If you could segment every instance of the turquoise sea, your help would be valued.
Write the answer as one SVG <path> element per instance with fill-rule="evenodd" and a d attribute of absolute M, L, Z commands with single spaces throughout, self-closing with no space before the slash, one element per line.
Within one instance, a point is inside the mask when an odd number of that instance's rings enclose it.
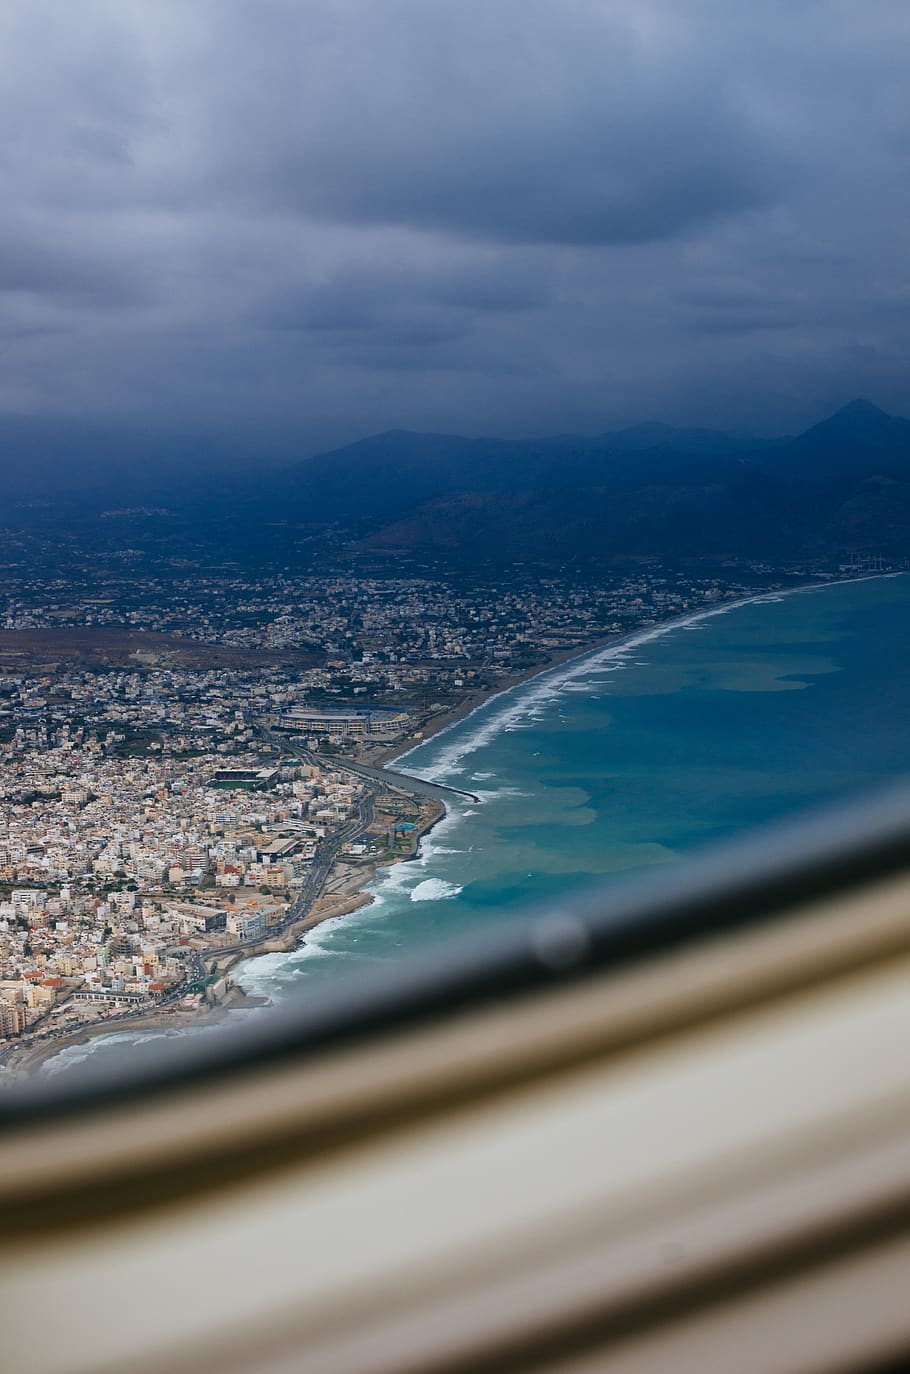
<path fill-rule="evenodd" d="M 251 959 L 239 972 L 244 988 L 278 1000 L 303 996 L 313 982 L 402 955 L 409 948 L 489 925 L 550 897 L 676 860 L 708 842 L 826 801 L 868 789 L 910 770 L 910 576 L 898 576 L 803 589 L 709 612 L 676 626 L 646 629 L 624 643 L 557 668 L 494 699 L 463 721 L 402 757 L 398 768 L 479 794 L 479 805 L 455 799 L 443 821 L 424 839 L 417 859 L 388 868 L 371 887 L 373 905 L 315 929 L 296 953 Z"/>
<path fill-rule="evenodd" d="M 252 958 L 235 973 L 247 990 L 281 1002 L 307 996 L 315 981 L 334 978 L 425 944 L 501 921 L 529 905 L 660 864 L 669 864 L 715 839 L 881 784 L 910 771 L 910 576 L 902 575 L 803 589 L 706 612 L 678 625 L 647 628 L 623 643 L 561 666 L 489 701 L 469 717 L 401 758 L 401 769 L 479 794 L 479 804 L 457 799 L 422 843 L 417 859 L 384 870 L 372 886 L 373 905 L 317 927 L 294 953 Z M 130 1041 L 134 1052 L 147 1037 L 117 1035 L 66 1050 L 49 1065 L 55 1071 Z"/>

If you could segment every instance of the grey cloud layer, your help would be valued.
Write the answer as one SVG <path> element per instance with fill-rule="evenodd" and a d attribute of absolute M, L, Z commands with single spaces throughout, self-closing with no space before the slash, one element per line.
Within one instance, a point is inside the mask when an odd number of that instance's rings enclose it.
<path fill-rule="evenodd" d="M 0 150 L 0 410 L 125 414 L 209 426 L 268 423 L 298 430 L 302 449 L 391 423 L 520 433 L 539 428 L 598 427 L 643 416 L 787 426 L 862 389 L 886 405 L 910 407 L 904 364 L 908 339 L 907 183 L 910 132 L 904 88 L 910 14 L 902 0 L 808 0 L 743 8 L 712 0 L 464 0 L 458 7 L 429 0 L 193 0 L 83 0 L 14 0 L 0 12 L 0 117 L 7 132 Z"/>
<path fill-rule="evenodd" d="M 723 77 L 691 51 L 683 35 L 657 47 L 635 32 L 628 7 L 524 2 L 520 4 L 442 6 L 396 4 L 340 10 L 329 35 L 308 17 L 295 26 L 295 44 L 264 63 L 269 79 L 268 134 L 233 160 L 224 178 L 237 191 L 289 209 L 355 224 L 389 224 L 503 241 L 597 244 L 647 242 L 720 215 L 766 204 L 780 189 L 786 160 L 727 93 Z M 221 109 L 220 146 L 238 129 L 257 127 L 261 105 L 258 81 L 231 83 Z"/>

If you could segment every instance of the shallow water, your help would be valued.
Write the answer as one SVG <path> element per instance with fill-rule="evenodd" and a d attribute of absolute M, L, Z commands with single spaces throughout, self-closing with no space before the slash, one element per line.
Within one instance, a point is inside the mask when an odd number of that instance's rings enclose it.
<path fill-rule="evenodd" d="M 552 671 L 493 700 L 454 727 L 403 756 L 398 768 L 478 793 L 480 805 L 455 799 L 446 817 L 423 842 L 418 859 L 385 871 L 372 886 L 374 905 L 312 931 L 302 948 L 288 956 L 249 961 L 240 974 L 245 988 L 277 998 L 304 995 L 308 983 L 500 919 L 536 902 L 657 864 L 671 863 L 704 843 L 910 773 L 910 708 L 904 686 L 910 663 L 910 577 L 900 576 L 804 590 L 715 611 L 676 626 L 645 630 L 626 642 Z"/>
<path fill-rule="evenodd" d="M 247 990 L 281 1001 L 305 996 L 314 982 L 400 955 L 411 948 L 498 922 L 530 905 L 681 857 L 711 841 L 826 801 L 861 792 L 910 771 L 910 705 L 905 688 L 910 668 L 910 577 L 903 575 L 805 590 L 718 609 L 676 626 L 646 629 L 624 643 L 565 664 L 486 703 L 465 720 L 403 756 L 397 768 L 477 793 L 479 804 L 456 798 L 444 818 L 422 842 L 418 858 L 384 870 L 372 886 L 373 905 L 318 926 L 295 952 L 252 958 L 235 973 Z M 51 1061 L 56 1070 L 112 1049 L 113 1036 L 99 1049 L 77 1046 Z"/>

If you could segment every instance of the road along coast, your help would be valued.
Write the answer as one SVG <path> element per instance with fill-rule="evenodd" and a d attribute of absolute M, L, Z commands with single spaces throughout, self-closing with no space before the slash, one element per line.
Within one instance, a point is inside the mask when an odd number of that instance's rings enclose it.
<path fill-rule="evenodd" d="M 213 948 L 200 952 L 206 973 L 231 974 L 238 964 L 265 953 L 291 954 L 308 931 L 320 923 L 355 911 L 374 900 L 365 889 L 374 882 L 379 868 L 416 857 L 422 837 L 445 815 L 444 804 L 439 800 L 410 835 L 406 847 L 377 861 L 354 861 L 341 850 L 341 844 L 321 855 L 314 877 L 288 911 L 278 927 L 268 931 L 261 940 L 227 949 Z M 715 605 L 658 622 L 645 623 L 623 635 L 611 636 L 576 650 L 551 656 L 545 664 L 494 691 L 467 697 L 458 708 L 425 723 L 419 737 L 399 748 L 384 751 L 386 761 L 400 764 L 414 748 L 452 728 L 492 700 L 577 661 L 594 657 L 599 653 L 632 648 L 656 636 L 755 601 L 864 579 L 850 578 L 763 589 L 749 595 L 726 599 Z M 233 988 L 220 1006 L 193 1011 L 175 1005 L 141 1008 L 135 1012 L 59 1032 L 53 1039 L 39 1039 L 11 1048 L 5 1057 L 6 1067 L 18 1072 L 31 1070 L 67 1046 L 118 1033 L 182 1030 L 186 1027 L 214 1023 L 234 1008 L 254 1006 L 266 999 L 245 997 L 240 988 Z M 397 792 L 420 790 L 417 784 L 410 785 L 406 773 L 385 774 L 381 768 L 365 775 L 377 790 L 390 787 Z M 347 834 L 347 841 L 358 837 L 369 827 L 364 823 Z M 332 759 L 338 767 L 346 766 L 341 759 Z M 433 790 L 439 796 L 438 783 Z"/>
<path fill-rule="evenodd" d="M 24 1043 L 11 1042 L 5 1046 L 2 1066 L 7 1081 L 34 1074 L 39 1068 L 69 1048 L 114 1035 L 136 1036 L 215 1026 L 233 1012 L 268 1005 L 268 998 L 247 993 L 229 977 L 238 964 L 267 953 L 292 953 L 306 933 L 325 921 L 346 915 L 372 902 L 372 896 L 363 889 L 374 880 L 379 868 L 415 858 L 422 837 L 446 815 L 442 802 L 428 803 L 425 819 L 409 834 L 405 847 L 396 855 L 374 862 L 352 862 L 340 856 L 325 863 L 320 881 L 294 902 L 278 927 L 258 940 L 225 949 L 214 947 L 199 953 L 204 978 L 215 974 L 227 979 L 227 994 L 218 1004 L 197 1009 L 184 1008 L 175 1000 L 166 1005 L 146 1007 L 41 1036 Z"/>
<path fill-rule="evenodd" d="M 426 743 L 451 731 L 495 701 L 515 692 L 516 688 L 544 682 L 551 673 L 561 682 L 560 670 L 571 669 L 572 665 L 597 659 L 598 655 L 607 654 L 611 657 L 659 638 L 677 629 L 682 629 L 748 605 L 768 600 L 776 600 L 803 592 L 823 591 L 827 588 L 898 575 L 892 572 L 842 578 L 802 581 L 785 586 L 773 585 L 733 597 L 726 597 L 714 603 L 655 621 L 645 621 L 631 630 L 599 639 L 581 648 L 550 655 L 546 663 L 502 683 L 494 690 L 469 694 L 458 707 L 425 721 L 404 748 L 399 744 L 368 755 L 376 777 L 381 770 L 389 772 L 394 768 L 395 782 L 405 784 L 408 774 L 401 772 L 411 754 Z M 433 768 L 430 768 L 431 786 L 443 786 Z M 415 762 L 415 774 L 423 772 L 427 765 L 422 761 L 419 767 Z M 364 886 L 374 876 L 364 873 Z M 362 893 L 368 902 L 372 900 L 371 893 Z M 416 853 L 421 849 L 418 838 Z"/>

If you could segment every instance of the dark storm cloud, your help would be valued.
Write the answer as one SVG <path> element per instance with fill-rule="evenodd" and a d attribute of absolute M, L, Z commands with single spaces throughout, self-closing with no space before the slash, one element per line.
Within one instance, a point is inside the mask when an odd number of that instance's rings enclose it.
<path fill-rule="evenodd" d="M 787 157 L 728 92 L 723 75 L 679 32 L 670 51 L 637 32 L 628 6 L 512 2 L 495 5 L 440 6 L 396 3 L 344 11 L 328 33 L 303 10 L 290 50 L 278 47 L 266 60 L 271 98 L 269 137 L 250 146 L 240 130 L 257 127 L 260 101 L 256 83 L 231 82 L 220 112 L 220 144 L 236 151 L 222 173 L 229 188 L 285 208 L 354 224 L 405 226 L 510 242 L 589 244 L 632 243 L 667 237 L 718 216 L 764 205 L 776 197 L 786 180 Z"/>
<path fill-rule="evenodd" d="M 544 429 L 598 429 L 646 417 L 789 429 L 860 391 L 893 408 L 910 410 L 908 214 L 910 131 L 905 85 L 910 13 L 903 0 L 772 0 L 750 8 L 716 0 L 382 0 L 156 0 L 13 0 L 0 10 L 0 205 L 0 411 L 124 416 L 155 424 L 283 430 L 306 449 L 391 425 L 521 433 Z"/>

